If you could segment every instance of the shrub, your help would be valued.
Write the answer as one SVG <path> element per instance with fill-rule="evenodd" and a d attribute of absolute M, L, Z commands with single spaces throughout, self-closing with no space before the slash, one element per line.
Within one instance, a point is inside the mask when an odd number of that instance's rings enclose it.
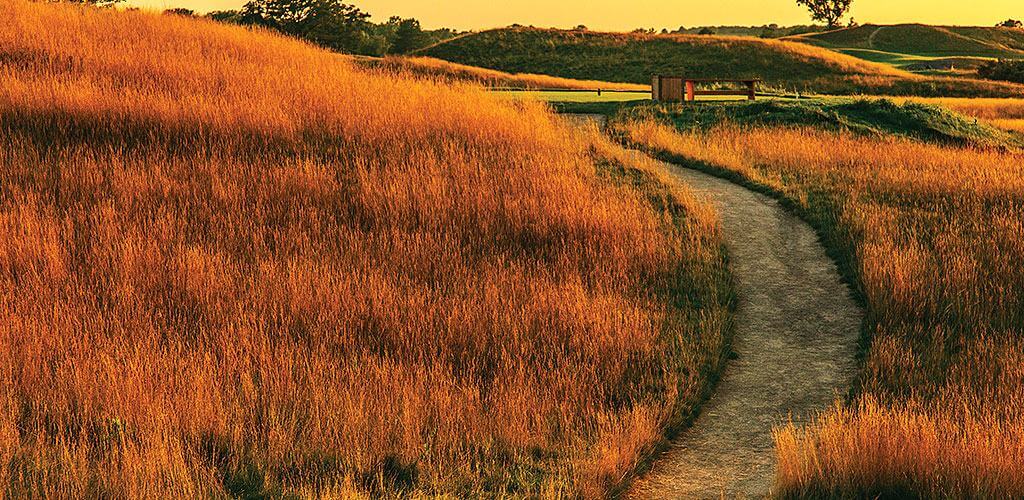
<path fill-rule="evenodd" d="M 979 76 L 986 79 L 1008 81 L 1018 83 L 1024 83 L 1024 60 L 999 60 L 997 61 L 991 61 L 984 64 L 978 68 L 978 72 Z"/>

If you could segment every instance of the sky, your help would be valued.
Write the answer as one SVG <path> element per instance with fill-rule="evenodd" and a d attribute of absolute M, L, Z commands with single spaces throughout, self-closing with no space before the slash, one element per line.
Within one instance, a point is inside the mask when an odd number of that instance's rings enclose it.
<path fill-rule="evenodd" d="M 658 29 L 710 25 L 762 25 L 774 23 L 781 25 L 807 24 L 809 20 L 806 10 L 796 5 L 794 0 L 480 0 L 346 0 L 372 15 L 375 21 L 385 20 L 392 15 L 418 18 L 425 28 L 449 27 L 461 30 L 472 30 L 506 26 L 514 23 L 544 27 L 570 28 L 582 24 L 596 30 L 627 31 L 641 27 Z M 912 22 L 931 24 L 990 26 L 1008 18 L 1024 19 L 1024 1 L 1012 0 L 854 0 L 851 14 L 860 23 L 890 24 Z M 128 5 L 157 9 L 176 7 L 190 8 L 198 12 L 239 8 L 246 0 L 126 0 Z"/>

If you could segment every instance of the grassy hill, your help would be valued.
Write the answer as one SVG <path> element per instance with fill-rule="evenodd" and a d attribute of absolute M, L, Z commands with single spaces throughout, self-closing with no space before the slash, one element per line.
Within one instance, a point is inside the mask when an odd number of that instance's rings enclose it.
<path fill-rule="evenodd" d="M 574 131 L 542 104 L 501 100 L 476 85 L 446 85 L 398 74 L 362 70 L 336 54 L 282 36 L 197 19 L 58 3 L 5 0 L 0 15 L 0 182 L 0 496 L 22 498 L 205 498 L 600 497 L 707 394 L 709 379 L 727 354 L 728 284 L 714 212 L 593 130 Z"/>
<path fill-rule="evenodd" d="M 527 28 L 507 28 L 468 34 L 421 50 L 422 54 L 459 63 L 513 72 L 533 72 L 573 78 L 638 83 L 649 83 L 653 74 L 686 74 L 701 77 L 759 77 L 772 84 L 792 84 L 838 74 L 851 74 L 877 76 L 893 76 L 901 73 L 890 68 L 832 52 L 794 43 L 739 37 L 608 33 Z"/>
<path fill-rule="evenodd" d="M 884 26 L 868 24 L 834 31 L 788 37 L 787 40 L 802 42 L 835 50 L 870 61 L 879 62 L 914 71 L 957 70 L 971 70 L 982 62 L 996 58 L 1024 59 L 1024 30 L 998 27 L 976 27 L 932 26 L 917 24 L 908 24 Z"/>
<path fill-rule="evenodd" d="M 1024 86 L 960 79 L 930 78 L 805 43 L 738 37 L 607 33 L 526 28 L 505 28 L 463 35 L 421 50 L 419 54 L 459 63 L 515 73 L 537 73 L 569 78 L 638 83 L 648 83 L 653 74 L 679 74 L 713 78 L 761 78 L 770 88 L 837 94 L 887 94 L 1007 97 L 1024 95 Z"/>

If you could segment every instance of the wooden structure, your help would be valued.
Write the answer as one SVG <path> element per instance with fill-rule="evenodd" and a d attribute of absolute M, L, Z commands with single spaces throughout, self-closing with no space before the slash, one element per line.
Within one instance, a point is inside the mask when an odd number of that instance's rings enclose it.
<path fill-rule="evenodd" d="M 652 96 L 654 101 L 670 102 L 695 101 L 697 96 L 710 95 L 744 96 L 751 101 L 756 99 L 756 86 L 760 79 L 722 79 L 690 78 L 678 76 L 667 76 L 657 75 L 652 77 Z M 698 84 L 716 84 L 714 83 L 743 84 L 741 89 L 697 89 Z"/>

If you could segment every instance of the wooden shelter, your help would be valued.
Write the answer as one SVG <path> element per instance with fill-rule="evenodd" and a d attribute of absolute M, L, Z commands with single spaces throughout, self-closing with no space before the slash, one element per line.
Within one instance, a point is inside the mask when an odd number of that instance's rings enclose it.
<path fill-rule="evenodd" d="M 745 96 L 749 100 L 756 100 L 756 86 L 760 79 L 722 79 L 690 78 L 679 76 L 669 76 L 655 75 L 652 79 L 652 99 L 661 102 L 672 102 L 695 101 L 697 96 L 708 95 L 726 95 Z M 698 89 L 699 84 L 717 84 L 719 83 L 736 84 L 743 84 L 741 89 Z"/>

